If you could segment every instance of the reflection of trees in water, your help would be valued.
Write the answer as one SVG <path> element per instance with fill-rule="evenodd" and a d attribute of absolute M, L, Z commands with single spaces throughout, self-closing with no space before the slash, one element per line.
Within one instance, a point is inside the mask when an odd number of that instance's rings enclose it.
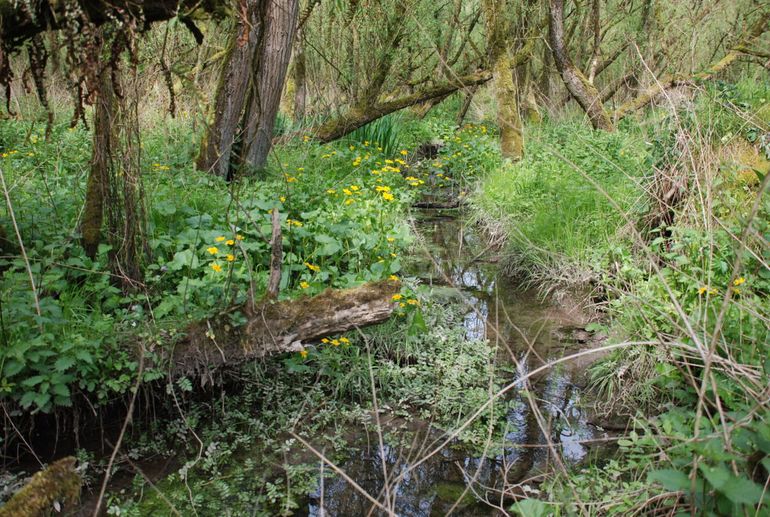
<path fill-rule="evenodd" d="M 385 502 L 388 494 L 397 514 L 401 516 L 444 515 L 467 490 L 467 494 L 453 511 L 453 515 L 489 515 L 492 509 L 489 505 L 510 505 L 513 497 L 523 495 L 518 485 L 545 470 L 555 461 L 548 446 L 549 437 L 558 451 L 563 429 L 571 428 L 565 418 L 573 409 L 571 402 L 574 388 L 569 377 L 556 370 L 549 370 L 530 380 L 529 386 L 533 393 L 545 434 L 529 402 L 517 392 L 510 394 L 518 402 L 507 416 L 511 429 L 501 443 L 491 444 L 502 451 L 497 457 L 481 458 L 446 448 L 415 467 L 410 467 L 425 456 L 444 434 L 425 422 L 407 431 L 390 431 L 390 444 L 400 442 L 401 446 L 384 447 L 384 463 L 376 440 L 364 433 L 357 438 L 362 447 L 341 468 L 377 501 Z M 499 347 L 498 361 L 516 364 L 519 376 L 539 367 L 556 354 L 552 329 L 560 324 L 558 318 L 531 293 L 519 290 L 506 282 L 498 283 L 496 273 L 476 260 L 483 250 L 475 234 L 467 231 L 456 219 L 436 218 L 419 222 L 418 229 L 427 247 L 417 254 L 413 266 L 426 283 L 451 286 L 462 290 L 468 309 L 463 323 L 469 338 L 486 339 Z M 340 477 L 325 480 L 324 493 L 317 491 L 309 508 L 310 515 L 381 515 L 369 500 Z M 388 473 L 388 490 L 386 484 L 383 469 Z M 320 513 L 321 498 L 326 512 Z M 577 436 L 585 434 L 585 428 Z"/>

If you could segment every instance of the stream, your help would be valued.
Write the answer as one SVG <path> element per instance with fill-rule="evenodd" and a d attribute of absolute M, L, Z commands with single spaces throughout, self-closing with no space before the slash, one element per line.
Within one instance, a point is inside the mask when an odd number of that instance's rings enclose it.
<path fill-rule="evenodd" d="M 608 433 L 590 423 L 580 406 L 585 363 L 551 368 L 531 379 L 531 390 L 544 423 L 550 429 L 551 449 L 531 405 L 514 389 L 509 396 L 521 402 L 506 414 L 511 430 L 496 455 L 482 458 L 451 444 L 424 460 L 445 438 L 444 432 L 419 419 L 404 420 L 380 411 L 384 447 L 380 448 L 377 433 L 361 431 L 352 438 L 350 448 L 355 452 L 338 467 L 364 490 L 400 516 L 462 515 L 497 515 L 495 507 L 509 508 L 516 496 L 535 490 L 541 474 L 552 467 L 555 453 L 566 465 L 589 461 L 607 450 L 602 441 Z M 590 348 L 592 337 L 582 328 L 586 321 L 579 311 L 544 303 L 533 291 L 521 289 L 499 273 L 483 239 L 451 211 L 421 210 L 415 223 L 415 229 L 423 242 L 424 253 L 415 257 L 407 273 L 440 290 L 458 290 L 468 308 L 463 324 L 468 338 L 485 338 L 497 346 L 498 361 L 509 366 L 510 376 L 501 380 L 507 384 L 551 359 Z M 306 515 L 313 516 L 386 515 L 350 483 L 338 475 L 321 481 L 307 502 Z"/>

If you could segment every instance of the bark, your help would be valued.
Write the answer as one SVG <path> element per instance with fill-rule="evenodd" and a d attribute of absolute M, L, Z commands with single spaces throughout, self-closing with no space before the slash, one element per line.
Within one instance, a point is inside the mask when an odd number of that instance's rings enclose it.
<path fill-rule="evenodd" d="M 399 110 L 436 98 L 445 96 L 463 88 L 468 88 L 485 83 L 491 79 L 492 75 L 487 71 L 481 71 L 461 77 L 454 81 L 440 83 L 408 95 L 400 97 L 387 101 L 381 101 L 369 106 L 358 106 L 351 108 L 341 115 L 322 124 L 310 132 L 316 135 L 317 139 L 324 143 L 338 139 L 374 120 Z"/>
<path fill-rule="evenodd" d="M 83 217 L 81 225 L 82 245 L 88 257 L 94 260 L 98 250 L 98 246 L 102 241 L 102 229 L 105 211 L 104 202 L 109 196 L 109 179 L 111 164 L 112 129 L 115 125 L 114 117 L 115 107 L 115 102 L 112 82 L 107 71 L 103 71 L 100 77 L 99 91 L 95 101 L 93 129 L 93 147 L 84 205 Z"/>
<path fill-rule="evenodd" d="M 197 166 L 200 170 L 207 170 L 219 176 L 231 179 L 235 170 L 242 167 L 253 168 L 263 168 L 271 147 L 273 130 L 290 57 L 298 9 L 298 0 L 245 0 L 236 30 L 230 41 L 230 49 L 224 64 L 216 94 L 214 120 L 207 130 L 201 145 Z M 241 147 L 240 155 L 236 156 L 234 150 L 238 143 Z"/>
<path fill-rule="evenodd" d="M 482 4 L 487 32 L 487 49 L 493 73 L 493 89 L 497 104 L 497 118 L 500 135 L 501 152 L 504 157 L 516 161 L 521 160 L 524 152 L 523 143 L 522 125 L 517 104 L 517 92 L 515 83 L 513 79 L 513 63 L 509 51 L 508 31 L 504 23 L 505 1 L 491 0 L 484 0 Z"/>
<path fill-rule="evenodd" d="M 281 224 L 279 212 L 277 208 L 273 208 L 272 217 L 272 233 L 270 242 L 271 250 L 270 275 L 267 290 L 267 297 L 275 300 L 278 296 L 282 274 L 282 256 L 283 258 Z"/>
<path fill-rule="evenodd" d="M 82 245 L 87 255 L 92 258 L 97 255 L 99 244 L 104 241 L 111 246 L 108 256 L 110 268 L 114 279 L 119 281 L 125 291 L 133 290 L 142 280 L 141 260 L 145 223 L 139 159 L 140 148 L 137 95 L 128 89 L 123 72 L 116 63 L 110 64 L 101 65 L 98 77 L 98 89 L 95 93 L 95 101 L 92 156 L 84 203 L 83 219 L 81 223 Z"/>
<path fill-rule="evenodd" d="M 297 40 L 295 50 L 295 54 L 293 72 L 293 76 L 295 89 L 294 96 L 294 105 L 293 118 L 296 123 L 304 120 L 306 114 L 307 90 L 307 77 L 304 35 L 301 28 L 297 31 Z"/>
<path fill-rule="evenodd" d="M 246 306 L 235 308 L 245 314 L 247 322 L 240 327 L 232 328 L 227 317 L 197 323 L 188 328 L 182 341 L 176 344 L 166 359 L 170 362 L 169 369 L 172 378 L 188 375 L 201 375 L 203 385 L 211 379 L 210 373 L 212 369 L 223 366 L 233 366 L 248 360 L 263 358 L 270 355 L 303 350 L 307 343 L 322 337 L 385 321 L 390 316 L 397 305 L 391 298 L 400 290 L 400 283 L 392 280 L 362 285 L 356 288 L 340 290 L 329 289 L 316 296 L 278 302 L 266 300 L 257 304 L 253 308 Z"/>
<path fill-rule="evenodd" d="M 563 0 L 550 0 L 550 20 L 549 41 L 556 65 L 569 92 L 577 101 L 586 113 L 595 129 L 601 129 L 607 131 L 614 131 L 614 127 L 610 118 L 603 105 L 598 91 L 572 62 L 567 52 L 564 42 L 563 13 Z"/>
<path fill-rule="evenodd" d="M 263 36 L 253 63 L 252 87 L 250 93 L 250 99 L 244 122 L 245 129 L 242 161 L 247 167 L 259 169 L 265 166 L 272 142 L 275 119 L 279 108 L 282 91 L 290 59 L 298 11 L 298 0 L 267 0 Z"/>
<path fill-rule="evenodd" d="M 85 14 L 87 20 L 97 26 L 115 20 L 125 20 L 129 18 L 140 20 L 146 25 L 153 22 L 171 19 L 179 13 L 194 10 L 213 14 L 218 17 L 223 16 L 229 4 L 226 0 L 76 0 L 77 8 Z M 0 0 L 0 41 L 7 49 L 18 48 L 27 40 L 43 32 L 59 29 L 68 9 L 72 9 L 72 2 L 65 2 L 54 0 L 41 0 L 20 2 L 15 0 Z"/>
<path fill-rule="evenodd" d="M 478 88 L 475 86 L 470 88 L 465 92 L 463 102 L 457 114 L 456 119 L 456 126 L 462 126 L 463 122 L 472 103 L 473 98 Z"/>
<path fill-rule="evenodd" d="M 260 12 L 261 0 L 248 0 L 240 14 L 236 28 L 230 39 L 215 96 L 214 119 L 205 132 L 197 161 L 197 168 L 214 174 L 221 177 L 228 177 L 233 159 L 232 154 L 243 112 L 245 108 L 252 62 L 257 44 L 263 31 L 262 16 Z"/>
<path fill-rule="evenodd" d="M 0 517 L 41 517 L 59 514 L 70 515 L 70 511 L 75 513 L 81 490 L 81 478 L 75 470 L 76 459 L 72 457 L 66 457 L 55 462 L 45 469 L 38 472 L 16 493 L 0 508 Z"/>

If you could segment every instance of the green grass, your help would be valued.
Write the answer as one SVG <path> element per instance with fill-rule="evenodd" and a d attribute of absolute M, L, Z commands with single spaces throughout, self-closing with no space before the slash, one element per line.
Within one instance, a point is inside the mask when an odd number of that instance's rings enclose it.
<path fill-rule="evenodd" d="M 554 269 L 590 269 L 599 263 L 601 256 L 622 240 L 621 230 L 629 219 L 634 220 L 642 190 L 637 185 L 643 175 L 645 154 L 644 143 L 639 139 L 622 133 L 610 134 L 593 132 L 582 125 L 566 122 L 534 128 L 529 131 L 525 158 L 519 163 L 498 168 L 486 175 L 475 199 L 480 217 L 492 226 L 503 225 L 502 231 L 508 236 L 513 269 L 551 274 Z"/>

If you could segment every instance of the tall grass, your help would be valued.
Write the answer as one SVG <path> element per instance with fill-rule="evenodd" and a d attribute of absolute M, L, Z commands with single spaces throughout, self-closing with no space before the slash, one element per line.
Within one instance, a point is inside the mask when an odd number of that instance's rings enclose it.
<path fill-rule="evenodd" d="M 391 156 L 396 155 L 401 148 L 402 116 L 396 113 L 378 119 L 354 131 L 348 135 L 347 140 L 353 145 L 357 144 L 362 145 L 366 144 L 381 148 L 384 153 Z"/>

